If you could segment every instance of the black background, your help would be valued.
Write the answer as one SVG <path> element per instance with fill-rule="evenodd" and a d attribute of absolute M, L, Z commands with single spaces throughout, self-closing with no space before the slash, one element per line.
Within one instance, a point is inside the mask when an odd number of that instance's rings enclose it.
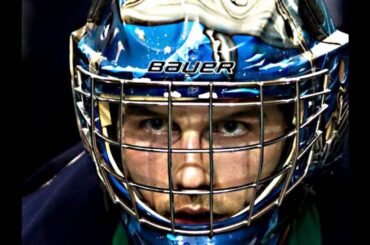
<path fill-rule="evenodd" d="M 22 106 L 23 111 L 21 135 L 23 144 L 21 144 L 23 157 L 21 169 L 21 180 L 23 181 L 48 161 L 62 152 L 80 140 L 74 115 L 69 68 L 69 36 L 71 32 L 83 26 L 85 22 L 91 0 L 22 0 L 22 84 L 26 92 Z"/>

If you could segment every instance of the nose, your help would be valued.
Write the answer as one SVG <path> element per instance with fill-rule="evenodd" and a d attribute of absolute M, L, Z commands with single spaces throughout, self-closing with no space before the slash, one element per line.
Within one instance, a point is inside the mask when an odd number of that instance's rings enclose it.
<path fill-rule="evenodd" d="M 174 184 L 175 188 L 179 190 L 184 189 L 205 189 L 209 184 L 209 171 L 207 167 L 206 159 L 204 159 L 207 154 L 197 153 L 179 153 L 177 157 L 178 163 L 178 167 L 175 171 L 174 176 Z M 196 149 L 200 149 L 202 144 L 202 138 L 200 133 L 196 131 L 187 131 L 183 133 L 181 140 L 181 148 L 191 150 Z"/>

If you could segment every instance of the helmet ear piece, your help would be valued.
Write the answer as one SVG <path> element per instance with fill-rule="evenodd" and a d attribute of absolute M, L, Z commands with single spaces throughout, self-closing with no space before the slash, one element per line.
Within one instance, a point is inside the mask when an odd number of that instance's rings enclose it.
<path fill-rule="evenodd" d="M 94 24 L 99 24 L 101 17 L 103 16 L 102 13 L 104 11 L 109 7 L 112 1 L 113 0 L 92 0 L 92 3 L 88 13 L 87 20 L 87 22 L 96 23 Z"/>
<path fill-rule="evenodd" d="M 301 0 L 299 1 L 299 5 L 298 12 L 302 19 L 304 28 L 310 33 L 311 33 L 320 40 L 321 40 L 328 36 L 328 34 L 327 34 L 322 26 L 324 23 L 325 16 L 322 10 L 318 4 L 316 0 Z"/>

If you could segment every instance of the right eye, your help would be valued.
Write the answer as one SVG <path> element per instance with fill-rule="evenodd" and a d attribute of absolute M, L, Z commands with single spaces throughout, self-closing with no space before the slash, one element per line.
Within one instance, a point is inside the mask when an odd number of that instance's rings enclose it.
<path fill-rule="evenodd" d="M 168 132 L 168 128 L 167 123 L 166 121 L 160 118 L 149 118 L 151 119 L 146 119 L 140 122 L 140 126 L 145 130 L 146 130 L 150 133 L 155 134 L 163 134 Z"/>

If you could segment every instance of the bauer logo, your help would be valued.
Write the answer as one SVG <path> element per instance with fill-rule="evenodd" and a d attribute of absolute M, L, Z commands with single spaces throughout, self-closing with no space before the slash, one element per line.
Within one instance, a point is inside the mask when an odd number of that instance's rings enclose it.
<path fill-rule="evenodd" d="M 235 66 L 235 62 L 197 62 L 193 63 L 187 62 L 172 62 L 156 61 L 152 61 L 148 68 L 148 72 L 157 73 L 163 73 L 161 72 L 170 73 L 178 73 L 193 74 L 197 73 L 210 74 L 218 74 L 226 72 L 228 74 L 233 74 L 233 70 Z"/>

